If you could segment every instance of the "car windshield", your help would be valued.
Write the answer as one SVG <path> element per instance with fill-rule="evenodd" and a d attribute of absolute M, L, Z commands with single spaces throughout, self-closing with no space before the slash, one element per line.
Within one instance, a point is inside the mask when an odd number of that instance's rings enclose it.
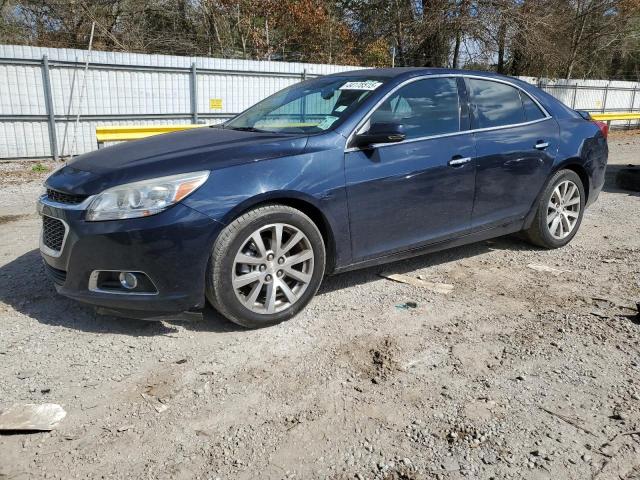
<path fill-rule="evenodd" d="M 303 82 L 289 87 L 265 99 L 224 124 L 224 128 L 240 130 L 286 133 L 317 133 L 328 130 L 336 126 L 379 87 L 383 84 L 384 79 L 380 78 L 356 76 L 329 76 Z"/>

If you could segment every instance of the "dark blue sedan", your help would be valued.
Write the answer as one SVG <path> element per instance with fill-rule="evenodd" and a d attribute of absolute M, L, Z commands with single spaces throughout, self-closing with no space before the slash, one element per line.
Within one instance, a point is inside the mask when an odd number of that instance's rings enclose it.
<path fill-rule="evenodd" d="M 222 125 L 157 136 L 100 150 L 78 157 L 49 177 L 38 207 L 43 217 L 41 249 L 47 271 L 60 294 L 101 307 L 102 312 L 137 318 L 173 318 L 197 315 L 207 300 L 225 317 L 248 328 L 271 325 L 293 317 L 314 297 L 324 275 L 381 263 L 520 231 L 533 243 L 547 249 L 565 246 L 576 234 L 586 207 L 596 200 L 603 185 L 608 152 L 606 126 L 590 120 L 588 114 L 572 110 L 539 89 L 516 79 L 483 72 L 415 68 L 366 70 L 336 74 L 300 83 L 278 92 Z"/>

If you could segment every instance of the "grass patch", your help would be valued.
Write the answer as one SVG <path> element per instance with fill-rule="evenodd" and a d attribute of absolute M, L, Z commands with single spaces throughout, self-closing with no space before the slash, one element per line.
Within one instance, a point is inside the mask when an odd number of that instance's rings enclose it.
<path fill-rule="evenodd" d="M 38 164 L 32 166 L 31 171 L 37 173 L 41 173 L 48 172 L 49 170 L 46 166 L 40 163 L 36 163 Z"/>

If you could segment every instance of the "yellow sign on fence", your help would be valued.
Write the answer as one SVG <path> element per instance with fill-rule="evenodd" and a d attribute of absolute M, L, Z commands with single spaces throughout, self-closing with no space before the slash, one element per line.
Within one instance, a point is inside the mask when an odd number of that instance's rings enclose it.
<path fill-rule="evenodd" d="M 214 98 L 210 99 L 210 109 L 213 110 L 222 110 L 223 106 L 223 102 L 221 98 Z"/>

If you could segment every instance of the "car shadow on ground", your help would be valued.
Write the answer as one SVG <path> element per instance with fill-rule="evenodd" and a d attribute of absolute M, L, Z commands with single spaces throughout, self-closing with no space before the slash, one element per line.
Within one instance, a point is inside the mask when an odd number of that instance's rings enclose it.
<path fill-rule="evenodd" d="M 209 306 L 203 310 L 203 321 L 187 322 L 148 322 L 97 314 L 92 306 L 65 298 L 56 292 L 51 280 L 46 276 L 40 254 L 36 248 L 0 267 L 0 300 L 18 312 L 36 320 L 44 325 L 57 326 L 93 333 L 107 333 L 127 335 L 136 337 L 142 336 L 168 335 L 177 332 L 175 325 L 180 325 L 189 330 L 223 333 L 244 330 L 226 319 Z M 492 249 L 509 250 L 528 250 L 534 247 L 513 237 L 502 237 L 493 240 L 481 242 L 366 269 L 326 277 L 318 293 L 319 297 L 337 290 L 363 284 L 380 279 L 379 274 L 383 271 L 397 273 L 405 273 L 486 253 Z"/>
<path fill-rule="evenodd" d="M 0 301 L 12 307 L 15 311 L 34 319 L 45 325 L 63 327 L 91 333 L 107 333 L 127 335 L 137 337 L 163 335 L 168 335 L 177 332 L 175 325 L 165 322 L 149 322 L 97 314 L 92 306 L 65 298 L 56 292 L 52 282 L 45 273 L 39 250 L 35 249 L 0 267 Z M 225 319 L 208 307 L 205 311 L 206 326 L 203 330 L 218 332 L 227 332 L 242 329 Z"/>
<path fill-rule="evenodd" d="M 449 263 L 481 255 L 494 250 L 504 250 L 521 251 L 538 250 L 538 248 L 522 240 L 516 235 L 509 235 L 431 253 L 427 253 L 419 256 L 404 260 L 387 263 L 359 270 L 351 271 L 326 277 L 317 295 L 327 294 L 334 291 L 359 285 L 374 281 L 381 280 L 380 273 L 397 274 L 410 274 L 415 271 Z"/>
<path fill-rule="evenodd" d="M 623 189 L 617 186 L 616 179 L 617 176 L 620 171 L 635 165 L 629 164 L 608 164 L 607 167 L 605 177 L 605 183 L 603 187 L 603 191 L 610 193 L 623 194 L 640 197 L 640 192 L 628 190 Z M 636 164 L 635 167 L 639 167 Z"/>

